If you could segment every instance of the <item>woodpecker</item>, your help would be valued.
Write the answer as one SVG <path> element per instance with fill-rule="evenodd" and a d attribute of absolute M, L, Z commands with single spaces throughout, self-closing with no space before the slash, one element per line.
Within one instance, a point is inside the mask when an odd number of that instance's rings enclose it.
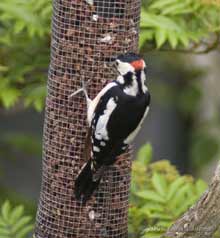
<path fill-rule="evenodd" d="M 109 83 L 98 93 L 96 97 L 92 100 L 88 96 L 85 84 L 83 82 L 83 87 L 71 95 L 71 97 L 82 91 L 84 92 L 87 103 L 87 110 L 88 130 L 85 147 L 86 162 L 76 179 L 75 184 L 75 195 L 78 200 L 82 199 L 83 203 L 90 199 L 93 193 L 97 188 L 107 168 L 115 162 L 117 157 L 118 156 L 125 152 L 129 145 L 137 135 L 146 116 L 149 110 L 150 100 L 150 95 L 146 83 L 146 65 L 143 59 L 139 56 L 133 53 L 127 53 L 122 55 L 118 56 L 114 64 L 118 74 L 117 79 Z"/>

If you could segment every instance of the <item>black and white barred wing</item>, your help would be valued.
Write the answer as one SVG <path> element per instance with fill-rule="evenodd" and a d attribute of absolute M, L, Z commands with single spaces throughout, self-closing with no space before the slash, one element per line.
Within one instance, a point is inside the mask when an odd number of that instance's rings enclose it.
<path fill-rule="evenodd" d="M 113 163 L 116 156 L 120 155 L 126 148 L 135 136 L 140 128 L 140 125 L 146 115 L 148 110 L 149 100 L 147 95 L 143 95 L 142 97 L 138 98 L 125 94 L 119 87 L 113 87 L 106 93 L 101 97 L 97 106 L 94 112 L 93 117 L 91 124 L 92 130 L 92 156 L 93 158 L 99 166 L 103 165 L 107 165 Z"/>

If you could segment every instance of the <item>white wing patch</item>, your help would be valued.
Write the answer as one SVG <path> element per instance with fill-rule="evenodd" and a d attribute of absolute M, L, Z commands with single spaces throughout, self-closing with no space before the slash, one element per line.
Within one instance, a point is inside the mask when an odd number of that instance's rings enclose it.
<path fill-rule="evenodd" d="M 106 143 L 103 141 L 101 141 L 100 144 L 102 146 L 106 146 Z"/>
<path fill-rule="evenodd" d="M 96 138 L 100 138 L 100 137 L 105 140 L 106 140 L 110 139 L 108 137 L 107 124 L 111 114 L 113 112 L 117 105 L 114 100 L 114 98 L 110 98 L 107 104 L 106 105 L 106 109 L 104 110 L 104 114 L 100 116 L 97 122 L 96 128 L 95 131 L 95 136 Z"/>
<path fill-rule="evenodd" d="M 102 136 L 99 134 L 95 134 L 95 138 L 98 140 L 102 140 Z"/>
<path fill-rule="evenodd" d="M 101 97 L 111 88 L 115 86 L 116 86 L 118 85 L 114 82 L 110 82 L 112 83 L 107 84 L 97 95 L 91 102 L 89 105 L 89 107 L 87 113 L 87 120 L 90 127 L 91 125 L 91 123 L 95 109 L 97 105 L 98 104 Z"/>
<path fill-rule="evenodd" d="M 143 116 L 140 122 L 136 128 L 124 141 L 125 144 L 130 144 L 134 139 L 138 133 L 141 128 L 143 122 L 148 113 L 149 109 L 149 107 L 147 107 Z"/>
<path fill-rule="evenodd" d="M 97 146 L 93 146 L 93 151 L 96 152 L 100 152 L 100 150 Z"/>

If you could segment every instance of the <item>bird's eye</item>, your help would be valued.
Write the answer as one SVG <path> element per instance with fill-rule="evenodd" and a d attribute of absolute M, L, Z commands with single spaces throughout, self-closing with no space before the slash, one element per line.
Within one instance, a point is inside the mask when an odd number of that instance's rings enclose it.
<path fill-rule="evenodd" d="M 117 67 L 119 64 L 118 60 L 117 59 L 115 63 Z"/>

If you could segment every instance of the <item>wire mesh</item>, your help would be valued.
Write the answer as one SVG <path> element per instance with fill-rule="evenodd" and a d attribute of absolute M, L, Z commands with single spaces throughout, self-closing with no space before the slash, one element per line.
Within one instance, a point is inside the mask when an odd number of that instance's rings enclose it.
<path fill-rule="evenodd" d="M 88 0 L 53 0 L 52 38 L 51 45 L 51 60 L 48 81 L 48 93 L 46 101 L 45 121 L 44 125 L 43 170 L 41 191 L 36 222 L 35 238 L 59 238 L 63 237 L 74 238 L 85 237 L 106 238 L 122 238 L 127 237 L 127 222 L 128 196 L 130 181 L 130 171 L 131 163 L 128 155 L 121 156 L 114 165 L 109 168 L 96 192 L 84 206 L 74 198 L 74 180 L 85 161 L 83 157 L 83 151 L 87 127 L 86 120 L 86 103 L 82 95 L 77 95 L 72 98 L 68 97 L 71 93 L 81 87 L 81 79 L 88 83 L 89 96 L 93 98 L 107 82 L 112 81 L 116 76 L 109 65 L 118 54 L 131 51 L 137 52 L 140 10 L 140 0 L 100 0 L 96 1 Z"/>

